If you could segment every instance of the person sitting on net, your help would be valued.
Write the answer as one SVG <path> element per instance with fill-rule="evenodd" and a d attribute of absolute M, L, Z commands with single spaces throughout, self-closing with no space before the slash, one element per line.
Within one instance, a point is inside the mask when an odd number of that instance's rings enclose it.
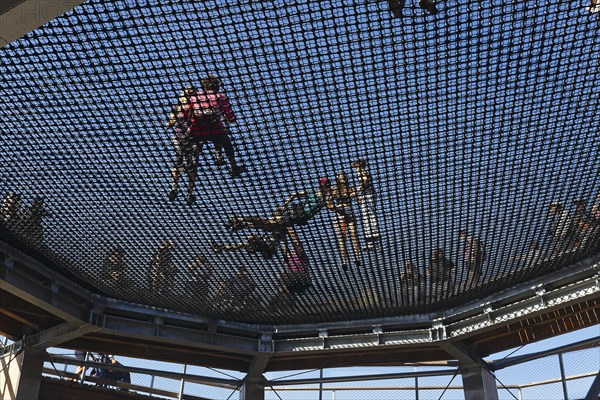
<path fill-rule="evenodd" d="M 484 247 L 481 240 L 470 234 L 465 230 L 459 232 L 459 238 L 464 242 L 463 255 L 463 268 L 467 274 L 467 280 L 466 287 L 469 288 L 479 283 L 483 272 L 483 267 L 486 256 Z"/>
<path fill-rule="evenodd" d="M 102 267 L 102 271 L 103 279 L 107 282 L 119 283 L 121 284 L 125 278 L 125 274 L 126 264 L 124 260 L 125 250 L 119 246 L 117 246 L 110 251 L 106 256 L 103 263 Z"/>
<path fill-rule="evenodd" d="M 291 248 L 287 242 L 284 248 L 283 260 L 284 262 L 284 269 L 278 278 L 279 282 L 289 291 L 293 293 L 301 293 L 310 288 L 312 284 L 308 258 L 302 244 L 296 235 L 291 237 Z"/>
<path fill-rule="evenodd" d="M 551 253 L 557 255 L 572 250 L 573 242 L 574 244 L 573 238 L 572 221 L 567 210 L 565 208 L 562 202 L 557 201 L 551 203 L 548 209 L 548 214 L 551 220 L 549 234 L 552 240 Z"/>
<path fill-rule="evenodd" d="M 200 254 L 197 255 L 192 263 L 187 266 L 188 278 L 186 285 L 186 291 L 189 296 L 195 299 L 203 301 L 207 299 L 209 290 L 209 282 L 213 274 L 214 268 L 207 258 Z"/>
<path fill-rule="evenodd" d="M 403 9 L 407 0 L 387 0 L 389 7 L 389 9 L 392 13 L 395 18 L 399 18 L 403 17 Z M 435 0 L 419 0 L 418 5 L 423 9 L 427 11 L 434 16 L 438 11 Z"/>
<path fill-rule="evenodd" d="M 411 261 L 407 261 L 404 265 L 404 267 L 399 276 L 397 282 L 397 289 L 399 293 L 399 297 L 403 305 L 419 305 L 421 298 L 422 287 L 425 282 L 425 278 L 421 272 L 417 264 Z"/>
<path fill-rule="evenodd" d="M 18 231 L 23 236 L 32 244 L 35 246 L 39 246 L 43 239 L 44 234 L 43 219 L 51 214 L 44 208 L 44 199 L 41 197 L 35 197 L 32 202 L 29 208 L 25 210 L 21 219 Z"/>
<path fill-rule="evenodd" d="M 186 116 L 190 124 L 189 134 L 198 141 L 198 150 L 200 152 L 205 142 L 209 142 L 213 143 L 216 149 L 223 148 L 228 159 L 231 165 L 231 176 L 236 177 L 246 170 L 245 167 L 239 166 L 236 161 L 234 148 L 230 137 L 231 132 L 228 126 L 234 123 L 236 119 L 228 99 L 224 93 L 219 92 L 221 83 L 219 79 L 211 75 L 202 80 L 202 90 L 198 90 L 196 94 L 189 97 L 189 103 L 184 108 Z"/>
<path fill-rule="evenodd" d="M 0 209 L 0 221 L 3 225 L 9 229 L 14 230 L 16 229 L 21 221 L 21 211 L 22 199 L 20 195 L 15 193 L 9 193 L 4 199 L 2 206 Z"/>
<path fill-rule="evenodd" d="M 450 288 L 450 281 L 456 270 L 455 264 L 447 258 L 444 249 L 439 248 L 432 251 L 430 259 L 430 265 L 427 271 L 431 289 L 431 295 L 434 301 L 436 300 L 440 300 L 446 296 L 451 295 L 448 292 Z"/>
<path fill-rule="evenodd" d="M 174 245 L 172 241 L 168 240 L 163 240 L 160 244 L 158 249 L 151 258 L 148 272 L 149 282 L 149 286 L 151 293 L 159 295 L 170 292 L 172 290 L 175 278 L 176 268 L 173 259 L 173 253 Z"/>

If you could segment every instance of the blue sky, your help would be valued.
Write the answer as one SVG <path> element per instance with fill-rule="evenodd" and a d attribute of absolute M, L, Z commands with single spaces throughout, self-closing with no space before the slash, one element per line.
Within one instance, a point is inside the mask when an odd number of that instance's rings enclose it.
<path fill-rule="evenodd" d="M 265 299 L 273 292 L 282 262 L 242 253 L 213 256 L 208 248 L 208 239 L 233 240 L 222 225 L 233 214 L 265 216 L 291 193 L 314 185 L 318 177 L 351 170 L 349 163 L 358 156 L 367 158 L 379 192 L 378 205 L 384 252 L 363 255 L 365 268 L 357 272 L 358 278 L 341 275 L 331 214 L 323 212 L 299 232 L 310 254 L 316 285 L 298 301 L 312 304 L 334 299 L 329 288 L 336 285 L 349 299 L 373 284 L 394 307 L 392 282 L 402 264 L 410 259 L 425 267 L 431 249 L 442 246 L 455 261 L 459 257 L 457 230 L 466 228 L 481 236 L 488 249 L 487 276 L 515 268 L 505 258 L 523 250 L 532 238 L 545 239 L 547 203 L 593 197 L 599 189 L 598 114 L 593 112 L 600 90 L 590 75 L 598 68 L 598 43 L 595 19 L 576 2 L 440 2 L 441 14 L 429 17 L 410 1 L 404 19 L 391 19 L 386 2 L 311 1 L 210 1 L 203 2 L 91 1 L 0 51 L 0 72 L 3 94 L 0 98 L 1 194 L 16 191 L 28 198 L 43 194 L 54 217 L 46 220 L 47 244 L 74 261 L 81 276 L 95 283 L 104 253 L 118 243 L 126 248 L 130 276 L 141 290 L 149 257 L 162 238 L 172 238 L 177 245 L 178 287 L 172 295 L 176 302 L 183 295 L 184 269 L 197 253 L 207 254 L 217 269 L 215 281 L 231 274 L 238 265 L 247 264 Z M 239 158 L 250 172 L 236 181 L 214 166 L 208 149 L 202 154 L 196 206 L 166 200 L 172 151 L 164 124 L 167 111 L 185 84 L 196 83 L 208 72 L 220 76 L 239 119 L 232 132 Z M 139 289 L 132 299 L 155 304 L 161 301 Z M 117 288 L 101 287 L 118 296 Z"/>

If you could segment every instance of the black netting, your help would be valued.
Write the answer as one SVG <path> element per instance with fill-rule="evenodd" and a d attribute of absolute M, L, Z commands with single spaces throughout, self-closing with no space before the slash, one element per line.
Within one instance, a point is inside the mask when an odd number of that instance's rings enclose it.
<path fill-rule="evenodd" d="M 316 322 L 397 315 L 440 310 L 466 302 L 566 266 L 596 252 L 599 235 L 599 152 L 598 19 L 582 2 L 548 1 L 438 2 L 436 16 L 419 7 L 417 0 L 407 2 L 400 17 L 394 17 L 388 1 L 108 1 L 92 0 L 1 49 L 0 144 L 3 240 L 32 247 L 96 291 L 125 300 L 235 321 L 270 323 Z M 182 130 L 178 144 L 184 154 L 178 192 L 171 192 L 175 151 L 171 141 L 176 127 Z M 202 140 L 194 199 L 188 197 L 188 179 Z M 236 120 L 229 114 L 223 97 L 214 93 L 216 80 L 204 80 L 210 74 L 220 79 L 219 93 L 226 95 Z M 358 180 L 360 158 L 373 179 Z M 348 187 L 335 184 L 339 172 L 346 172 Z M 335 237 L 345 231 L 346 257 Z M 169 113 L 182 96 L 180 106 L 168 128 Z M 237 164 L 232 164 L 227 138 L 232 140 Z M 576 213 L 576 198 L 585 202 Z M 214 147 L 222 147 L 222 163 Z M 182 93 L 191 84 L 197 92 Z"/>

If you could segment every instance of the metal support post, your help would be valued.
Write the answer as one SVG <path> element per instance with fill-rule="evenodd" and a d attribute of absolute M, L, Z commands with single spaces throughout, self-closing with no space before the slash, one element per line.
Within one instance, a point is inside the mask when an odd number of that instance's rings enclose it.
<path fill-rule="evenodd" d="M 593 382 L 585 398 L 585 400 L 597 400 L 599 395 L 600 395 L 600 372 L 599 372 Z"/>
<path fill-rule="evenodd" d="M 79 381 L 80 379 L 80 384 L 83 384 L 85 380 L 85 373 L 87 368 L 84 366 L 82 366 L 82 370 L 80 374 Z M 89 361 L 90 354 L 89 352 L 85 352 L 84 362 L 85 361 Z"/>
<path fill-rule="evenodd" d="M 563 392 L 564 400 L 569 400 L 567 388 L 567 385 L 566 378 L 562 353 L 559 353 L 558 355 L 560 370 L 561 376 L 561 380 Z"/>
<path fill-rule="evenodd" d="M 418 376 L 415 376 L 415 400 L 419 400 L 419 385 Z M 418 371 L 418 366 L 415 366 L 414 368 L 414 372 L 417 373 Z"/>
<path fill-rule="evenodd" d="M 241 390 L 239 400 L 265 400 L 265 393 L 266 379 L 262 378 L 246 378 L 243 382 Z"/>
<path fill-rule="evenodd" d="M 182 378 L 180 382 L 180 387 L 178 396 L 178 400 L 181 400 L 183 397 L 184 391 L 185 379 Z M 185 364 L 183 373 L 186 374 L 187 372 L 187 364 Z"/>
<path fill-rule="evenodd" d="M 319 400 L 323 400 L 323 385 L 322 380 L 319 384 Z M 320 373 L 319 378 L 322 379 L 323 379 L 323 369 L 320 369 Z"/>
<path fill-rule="evenodd" d="M 461 342 L 443 342 L 439 345 L 452 356 L 458 360 L 463 381 L 465 400 L 498 400 L 498 392 L 495 377 L 490 370 L 488 365 L 473 349 Z"/>
<path fill-rule="evenodd" d="M 4 399 L 19 400 L 24 400 L 37 399 L 39 395 L 39 391 L 42 377 L 42 373 L 45 357 L 45 350 L 30 348 L 26 348 L 19 353 L 10 353 L 6 354 L 0 358 L 0 365 L 3 370 L 3 383 L 0 389 L 0 398 Z"/>

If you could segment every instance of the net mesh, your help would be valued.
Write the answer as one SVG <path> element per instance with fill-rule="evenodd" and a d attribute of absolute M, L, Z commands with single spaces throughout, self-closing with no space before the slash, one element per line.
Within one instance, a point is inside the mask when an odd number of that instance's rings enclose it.
<path fill-rule="evenodd" d="M 438 2 L 436 15 L 409 0 L 399 12 L 400 1 L 109 1 L 91 0 L 1 49 L 2 95 L 0 99 L 0 179 L 2 240 L 30 248 L 96 292 L 129 301 L 233 321 L 256 323 L 311 323 L 409 314 L 447 309 L 572 264 L 597 252 L 600 226 L 598 127 L 598 15 L 581 3 L 560 1 Z"/>

